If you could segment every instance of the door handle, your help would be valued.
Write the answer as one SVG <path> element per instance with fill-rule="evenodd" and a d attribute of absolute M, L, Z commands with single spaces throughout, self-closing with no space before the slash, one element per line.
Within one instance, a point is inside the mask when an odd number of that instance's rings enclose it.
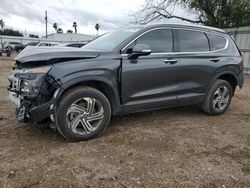
<path fill-rule="evenodd" d="M 164 60 L 164 63 L 175 64 L 179 61 L 175 60 L 172 60 L 166 59 L 168 60 Z"/>
<path fill-rule="evenodd" d="M 210 61 L 213 62 L 219 62 L 221 60 L 218 58 L 211 58 Z"/>

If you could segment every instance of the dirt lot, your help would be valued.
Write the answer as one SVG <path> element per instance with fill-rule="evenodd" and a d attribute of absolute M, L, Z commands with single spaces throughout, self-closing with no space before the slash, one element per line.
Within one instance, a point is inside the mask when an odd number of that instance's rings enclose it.
<path fill-rule="evenodd" d="M 0 187 L 131 187 L 233 187 L 250 187 L 250 76 L 246 76 L 245 86 L 243 90 L 238 90 L 227 113 L 221 116 L 213 117 L 205 115 L 197 107 L 187 107 L 135 114 L 124 117 L 117 117 L 112 120 L 110 126 L 100 138 L 86 142 L 69 143 L 58 134 L 46 129 L 39 130 L 31 126 L 23 125 L 16 122 L 14 115 L 14 107 L 8 99 L 8 93 L 6 89 L 8 83 L 7 79 L 12 61 L 0 61 L 0 115 L 4 116 L 0 123 Z"/>

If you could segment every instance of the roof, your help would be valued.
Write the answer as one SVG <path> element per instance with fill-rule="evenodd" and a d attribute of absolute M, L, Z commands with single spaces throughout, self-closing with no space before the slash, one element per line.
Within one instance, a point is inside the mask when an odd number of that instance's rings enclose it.
<path fill-rule="evenodd" d="M 152 24 L 140 25 L 141 26 L 142 26 L 148 29 L 148 28 L 163 27 L 172 27 L 177 28 L 196 29 L 200 29 L 208 31 L 214 31 L 216 32 L 227 33 L 223 30 L 218 28 L 207 26 L 198 25 L 194 24 L 178 23 L 150 23 Z"/>

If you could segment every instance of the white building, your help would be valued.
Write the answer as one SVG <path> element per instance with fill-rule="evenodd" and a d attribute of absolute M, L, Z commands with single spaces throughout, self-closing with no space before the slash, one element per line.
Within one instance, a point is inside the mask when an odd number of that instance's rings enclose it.
<path fill-rule="evenodd" d="M 94 39 L 95 38 L 97 37 L 95 36 L 90 35 L 75 33 L 53 33 L 55 34 L 50 34 L 47 36 L 47 40 L 59 42 L 63 43 L 68 42 L 88 42 Z M 43 36 L 40 38 L 45 39 L 46 39 L 46 36 Z"/>
<path fill-rule="evenodd" d="M 95 36 L 82 34 L 74 33 L 57 33 L 48 35 L 47 40 L 45 36 L 44 36 L 40 38 L 19 37 L 14 36 L 10 36 L 0 35 L 0 46 L 6 42 L 19 42 L 25 45 L 26 44 L 30 42 L 54 42 L 61 43 L 80 42 L 88 42 L 97 37 Z"/>

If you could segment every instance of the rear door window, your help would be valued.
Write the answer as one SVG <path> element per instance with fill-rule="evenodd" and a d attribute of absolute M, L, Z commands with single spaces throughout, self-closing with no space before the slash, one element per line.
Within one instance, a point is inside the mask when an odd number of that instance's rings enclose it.
<path fill-rule="evenodd" d="M 200 52 L 209 51 L 209 42 L 207 36 L 203 32 L 187 30 L 178 30 L 179 46 L 179 51 L 182 52 Z"/>

